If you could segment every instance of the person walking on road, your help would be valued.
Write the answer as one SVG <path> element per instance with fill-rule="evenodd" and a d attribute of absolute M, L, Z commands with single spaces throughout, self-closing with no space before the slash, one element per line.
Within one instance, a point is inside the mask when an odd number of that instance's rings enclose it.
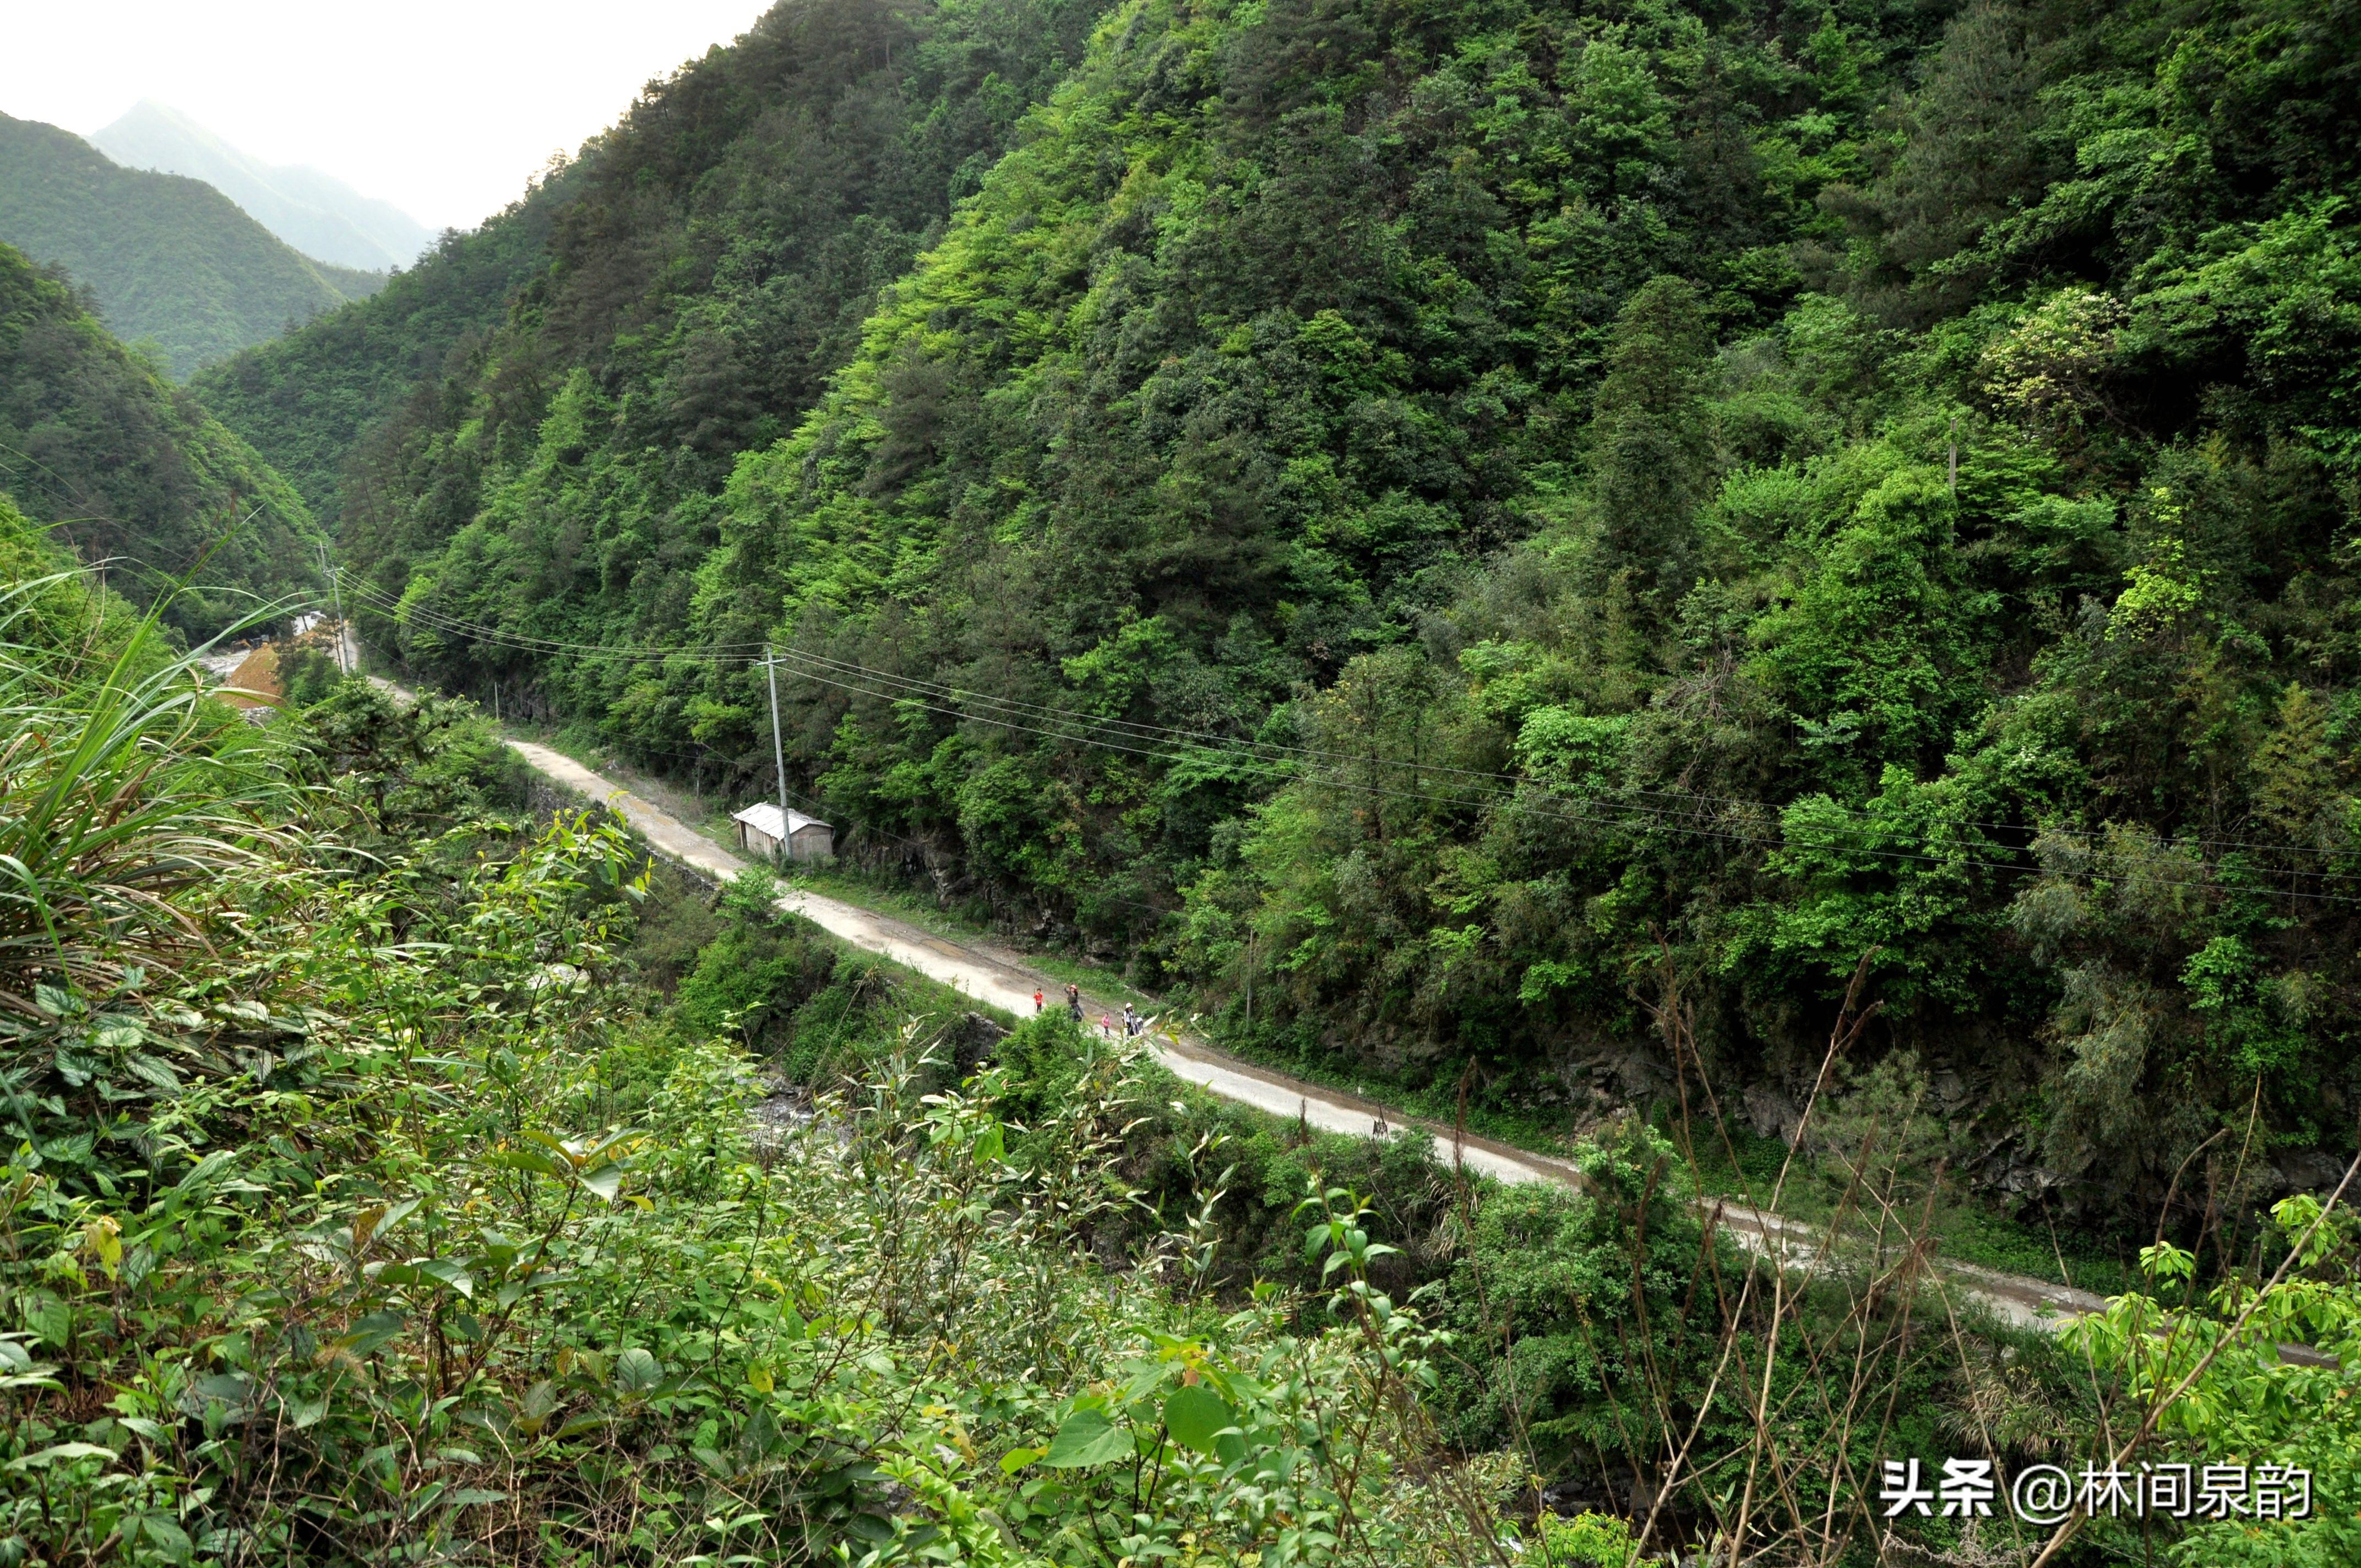
<path fill-rule="evenodd" d="M 1125 1006 L 1123 1022 L 1125 1037 L 1129 1038 L 1137 1036 L 1139 1029 L 1139 1020 L 1132 1004 L 1127 1002 Z"/>
<path fill-rule="evenodd" d="M 1073 1020 L 1079 1025 L 1083 1020 L 1083 1009 L 1078 984 L 1070 981 L 1065 988 L 1067 1003 Z"/>
<path fill-rule="evenodd" d="M 1038 987 L 1033 995 L 1036 1015 L 1039 1015 L 1043 1011 L 1045 996 L 1043 991 Z"/>

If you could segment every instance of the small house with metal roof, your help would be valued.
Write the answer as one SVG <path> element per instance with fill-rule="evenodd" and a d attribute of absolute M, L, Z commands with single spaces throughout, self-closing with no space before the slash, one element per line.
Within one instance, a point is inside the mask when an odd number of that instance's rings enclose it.
<path fill-rule="evenodd" d="M 783 812 L 779 806 L 767 802 L 755 804 L 731 814 L 739 847 L 750 854 L 774 861 L 810 861 L 828 859 L 833 854 L 833 831 L 829 824 L 792 809 Z"/>

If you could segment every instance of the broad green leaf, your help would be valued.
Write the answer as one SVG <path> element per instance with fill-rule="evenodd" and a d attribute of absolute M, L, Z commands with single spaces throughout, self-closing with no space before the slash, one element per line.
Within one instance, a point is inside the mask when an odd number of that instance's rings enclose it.
<path fill-rule="evenodd" d="M 472 1297 L 473 1278 L 462 1266 L 450 1259 L 425 1259 L 400 1264 L 389 1264 L 377 1270 L 374 1277 L 381 1284 L 416 1287 L 424 1286 L 453 1289 L 464 1296 Z"/>
<path fill-rule="evenodd" d="M 227 1150 L 216 1150 L 201 1160 L 181 1177 L 175 1185 L 178 1190 L 194 1190 L 214 1179 L 229 1166 L 236 1157 L 235 1152 Z"/>
<path fill-rule="evenodd" d="M 631 1347 L 621 1352 L 615 1364 L 615 1377 L 620 1386 L 630 1392 L 642 1393 L 653 1388 L 663 1380 L 662 1365 L 651 1352 L 642 1347 Z"/>
<path fill-rule="evenodd" d="M 44 1343 L 60 1347 L 67 1345 L 71 1335 L 71 1310 L 66 1302 L 45 1293 L 25 1309 L 26 1323 Z"/>
<path fill-rule="evenodd" d="M 416 1265 L 420 1273 L 440 1281 L 461 1295 L 472 1298 L 474 1282 L 470 1274 L 464 1266 L 452 1258 L 424 1260 Z"/>
<path fill-rule="evenodd" d="M 185 1560 L 192 1552 L 192 1543 L 181 1526 L 167 1515 L 147 1512 L 126 1521 L 123 1526 L 123 1539 L 126 1547 L 139 1541 L 150 1542 L 169 1558 Z"/>
<path fill-rule="evenodd" d="M 1199 1453 L 1213 1453 L 1218 1433 L 1236 1424 L 1235 1416 L 1230 1406 L 1210 1388 L 1201 1384 L 1179 1387 L 1165 1399 L 1164 1413 L 1165 1427 L 1174 1442 Z"/>
<path fill-rule="evenodd" d="M 499 1167 L 524 1171 L 555 1179 L 566 1174 L 569 1167 L 537 1150 L 519 1148 L 507 1148 L 496 1152 L 489 1157 L 489 1163 Z"/>
<path fill-rule="evenodd" d="M 1136 1448 L 1127 1430 L 1112 1421 L 1104 1411 L 1086 1409 L 1074 1411 L 1061 1425 L 1040 1463 L 1049 1468 L 1075 1468 L 1093 1466 L 1133 1455 Z"/>
<path fill-rule="evenodd" d="M 176 1093 L 183 1087 L 179 1076 L 170 1066 L 159 1059 L 140 1052 L 130 1057 L 126 1064 L 131 1073 L 152 1087 L 168 1093 Z"/>
<path fill-rule="evenodd" d="M 10 1462 L 6 1468 L 11 1471 L 45 1468 L 53 1464 L 88 1458 L 98 1458 L 112 1461 L 115 1456 L 112 1450 L 84 1442 L 71 1442 L 48 1447 Z"/>

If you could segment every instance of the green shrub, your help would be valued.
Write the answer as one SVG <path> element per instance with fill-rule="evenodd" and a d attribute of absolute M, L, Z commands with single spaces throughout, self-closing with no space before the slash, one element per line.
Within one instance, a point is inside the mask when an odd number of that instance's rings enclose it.
<path fill-rule="evenodd" d="M 1620 1518 L 1586 1512 L 1569 1519 L 1545 1513 L 1541 1518 L 1541 1541 L 1544 1564 L 1549 1568 L 1625 1568 L 1634 1557 L 1636 1544 L 1628 1523 Z"/>

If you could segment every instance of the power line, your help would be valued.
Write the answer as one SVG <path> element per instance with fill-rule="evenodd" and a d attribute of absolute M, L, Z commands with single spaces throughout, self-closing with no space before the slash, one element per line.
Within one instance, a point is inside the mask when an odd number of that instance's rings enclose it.
<path fill-rule="evenodd" d="M 852 694 L 916 706 L 939 715 L 993 725 L 1003 729 L 1171 763 L 1186 757 L 1115 739 L 1048 729 L 987 712 L 978 713 L 917 696 L 874 690 L 807 670 L 805 679 Z M 1331 778 L 1328 784 L 1361 794 L 1477 808 L 1504 797 L 1497 795 L 1477 797 L 1440 795 L 1430 792 L 1392 790 Z M 1196 751 L 1223 756 L 1282 782 L 1306 777 L 1297 762 L 1225 753 L 1224 747 L 1198 743 Z M 492 645 L 533 651 L 500 630 L 439 618 L 446 629 Z M 2022 870 L 2003 862 L 1975 862 L 1956 857 L 1918 855 L 1902 851 L 1866 850 L 1866 853 L 1933 863 L 1982 864 L 1995 870 Z M 1628 817 L 1549 811 L 1527 806 L 1528 813 L 1597 825 L 1631 826 Z M 1695 835 L 1732 841 L 1774 844 L 1782 840 L 1763 835 L 1678 828 Z M 1392 759 L 1365 759 L 1327 752 L 1340 762 L 1430 770 Z M 1632 806 L 1620 809 L 1659 819 L 1674 819 L 1676 814 L 1660 807 Z M 1062 722 L 1087 725 L 1092 721 L 1073 716 L 1057 716 Z M 658 656 L 655 650 L 631 651 L 638 657 Z M 1681 817 L 1699 821 L 1698 814 L 1684 813 Z M 667 657 L 688 652 L 681 650 L 664 652 Z M 372 597 L 382 609 L 383 595 Z"/>
<path fill-rule="evenodd" d="M 1151 743 L 1191 742 L 1260 754 L 1393 767 L 1515 787 L 1533 781 L 1526 776 L 1434 763 L 1358 757 L 1352 754 L 1125 719 L 1097 717 L 863 666 L 798 649 L 781 649 L 781 659 L 900 687 L 911 695 L 976 705 L 1064 724 L 1079 725 Z M 706 657 L 721 663 L 760 662 L 724 651 L 755 644 L 715 644 L 712 649 L 626 649 L 591 644 L 565 644 L 466 622 L 421 606 L 401 612 L 451 633 L 531 652 L 530 642 L 574 652 L 641 659 Z M 2172 839 L 2146 829 L 2112 830 L 2164 848 L 2193 847 L 2201 851 L 2247 850 L 2294 855 L 2332 856 L 2345 852 L 2313 846 L 2187 836 Z M 1696 793 L 1634 788 L 1631 793 L 1653 800 L 1686 805 L 1779 813 L 1784 809 L 1774 803 Z M 2098 841 L 2111 830 L 1967 819 L 1957 826 L 2004 833 L 2026 832 Z M 1898 838 L 1909 835 L 1870 820 L 1866 812 L 1828 800 L 1824 809 L 1865 824 L 1856 831 L 1863 837 Z M 2280 874 L 2361 882 L 2361 873 L 2290 868 Z M 884 701 L 903 700 L 889 693 L 868 692 Z M 382 608 L 390 596 L 375 595 Z"/>
<path fill-rule="evenodd" d="M 1148 734 L 1127 734 L 1115 723 L 913 679 L 814 655 L 795 655 L 814 665 L 843 671 L 903 689 L 880 691 L 807 667 L 803 677 L 818 685 L 951 718 L 1172 764 L 1193 754 L 1154 750 L 1155 745 L 1186 745 L 1196 753 L 1213 753 L 1280 781 L 1301 779 L 1374 796 L 1477 809 L 1506 800 L 1527 815 L 1597 827 L 1638 828 L 1645 824 L 1676 834 L 1770 847 L 1799 847 L 1818 838 L 1823 848 L 1838 848 L 1841 839 L 1930 843 L 1932 836 L 1880 826 L 1834 828 L 1813 824 L 1799 833 L 1770 834 L 1707 827 L 1712 816 L 1697 807 L 1714 805 L 1784 817 L 1783 809 L 1772 803 L 1660 792 L 1637 793 L 1689 804 L 1687 808 L 1591 800 L 1612 815 L 1550 809 L 1513 799 L 1510 791 L 1533 780 L 1392 759 L 1217 739 L 1195 740 L 1196 732 L 1131 724 Z M 627 650 L 529 638 L 463 621 L 412 605 L 403 616 L 483 643 L 527 652 L 562 646 L 572 652 L 646 658 L 706 657 L 716 663 L 759 663 L 757 659 L 690 649 Z M 1386 788 L 1335 777 L 1311 775 L 1288 756 L 1316 759 L 1347 766 L 1367 766 L 1461 776 L 1508 785 L 1510 790 L 1474 797 Z M 1843 847 L 1872 858 L 2023 874 L 2030 869 L 2022 864 L 1959 854 L 1926 854 L 1857 843 Z M 2327 903 L 2361 904 L 2361 899 L 2297 889 L 2273 889 L 2275 894 Z M 1095 734 L 1044 729 L 1005 715 L 1018 714 L 1103 732 Z M 2317 879 L 2356 880 L 2352 873 L 2291 870 L 2282 874 Z M 1256 744 L 1289 754 L 1279 758 L 1238 754 Z M 382 609 L 390 597 L 372 588 L 356 590 Z M 1984 827 L 2024 832 L 2017 825 L 1962 823 L 1960 828 Z M 1005 712 L 974 711 L 974 706 L 1002 708 Z M 1861 813 L 1832 807 L 1858 821 Z M 1182 737 L 1177 740 L 1159 740 L 1157 734 Z M 719 649 L 759 645 L 720 644 Z"/>
<path fill-rule="evenodd" d="M 477 641 L 528 651 L 518 639 L 500 630 L 460 622 L 414 606 L 402 612 L 407 618 L 426 619 L 458 635 L 467 635 Z M 624 650 L 565 643 L 571 651 L 628 655 L 639 659 L 697 656 L 703 650 Z M 349 585 L 357 599 L 388 611 L 394 608 L 392 598 L 363 581 Z M 648 754 L 700 763 L 721 756 L 718 751 L 706 755 L 637 745 L 634 749 Z M 869 830 L 922 850 L 931 846 L 855 816 L 854 822 Z M 1110 895 L 1108 901 L 1161 915 L 1172 912 L 1166 907 Z M 791 796 L 816 810 L 845 815 L 840 806 L 821 804 L 789 790 Z M 724 654 L 719 662 L 762 665 L 763 659 Z"/>
<path fill-rule="evenodd" d="M 1531 816 L 1589 825 L 1631 828 L 1642 823 L 1687 836 L 1772 847 L 1797 847 L 1800 836 L 1721 830 L 1703 825 L 1708 819 L 1703 812 L 1605 802 L 1609 815 L 1551 810 L 1521 802 L 1517 807 Z M 1169 764 L 1180 759 L 1168 753 L 1107 738 L 1046 729 L 1004 718 L 889 691 L 882 692 L 807 671 L 805 678 L 850 693 L 897 703 L 906 703 L 942 716 L 989 724 L 1007 729 L 1147 758 Z M 1891 861 L 2023 873 L 2029 869 L 2020 864 L 1957 854 L 1928 854 L 1856 844 L 1850 847 L 1853 852 Z M 1473 798 L 1362 784 L 1333 776 L 1311 781 L 1370 795 L 1479 809 L 1502 798 L 1497 795 Z M 1907 840 L 1913 836 L 1890 828 L 1821 829 L 1816 830 L 1826 847 L 1838 847 L 1830 841 L 1845 837 Z M 1291 764 L 1232 754 L 1231 760 L 1282 780 L 1306 777 Z M 517 644 L 500 630 L 440 618 L 456 630 L 498 646 Z M 1376 764 L 1421 771 L 1444 771 L 1390 759 L 1359 758 L 1332 752 L 1315 753 L 1346 763 Z M 2290 889 L 2272 891 L 2281 895 L 2333 903 L 2361 903 L 2361 899 Z M 1062 714 L 1054 716 L 1062 722 L 1090 725 L 1089 719 Z M 1765 803 L 1744 803 L 1771 813 L 1778 809 Z M 906 686 L 922 685 L 873 672 Z M 1517 784 L 1504 775 L 1481 775 Z M 2299 872 L 2316 877 L 2340 873 Z M 688 650 L 675 650 L 665 656 L 689 653 Z M 1221 751 L 1220 747 L 1200 747 L 1204 751 Z M 641 650 L 642 657 L 655 651 Z"/>
<path fill-rule="evenodd" d="M 1042 717 L 1134 733 L 1143 740 L 1167 736 L 1197 740 L 1211 744 L 1360 764 L 1370 761 L 1349 753 L 1222 736 L 1127 720 L 1101 718 L 878 671 L 795 650 L 784 650 L 782 655 L 897 685 L 916 692 L 952 700 L 979 701 L 1008 711 L 1027 711 Z M 2185 842 L 2202 849 L 2245 849 L 2323 855 L 2341 852 L 2317 847 L 2202 839 L 2173 839 L 2140 829 L 2133 835 L 2168 847 Z M 1685 792 L 1637 789 L 1630 793 L 1659 800 L 1773 812 L 1783 810 L 1773 803 Z M 1535 781 L 1527 776 L 1386 758 L 1385 765 L 1497 783 L 1513 787 Z M 2056 833 L 2086 839 L 2104 838 L 2103 830 L 2073 828 L 2032 828 L 2020 824 L 1969 819 L 1957 826 L 2008 832 Z M 2286 874 L 2361 881 L 2355 873 L 2292 870 Z M 1863 821 L 1866 813 L 1828 801 L 1828 809 Z M 1894 828 L 1873 824 L 1861 830 L 1867 835 L 1897 836 Z"/>
<path fill-rule="evenodd" d="M 117 561 L 127 564 L 168 583 L 177 581 L 178 572 L 203 562 L 219 542 L 192 549 L 179 565 L 161 565 L 127 552 L 117 552 L 90 565 L 100 569 Z M 34 455 L 5 442 L 0 442 L 0 453 L 11 454 L 42 471 L 55 483 L 44 482 L 53 496 L 81 505 L 91 503 L 80 493 L 69 494 L 74 484 Z M 109 524 L 127 534 L 139 532 L 138 526 L 103 511 L 47 519 L 44 527 L 62 527 L 70 523 L 93 522 Z M 266 495 L 229 527 L 233 530 L 243 527 L 270 503 Z M 245 498 L 233 489 L 230 510 Z"/>

